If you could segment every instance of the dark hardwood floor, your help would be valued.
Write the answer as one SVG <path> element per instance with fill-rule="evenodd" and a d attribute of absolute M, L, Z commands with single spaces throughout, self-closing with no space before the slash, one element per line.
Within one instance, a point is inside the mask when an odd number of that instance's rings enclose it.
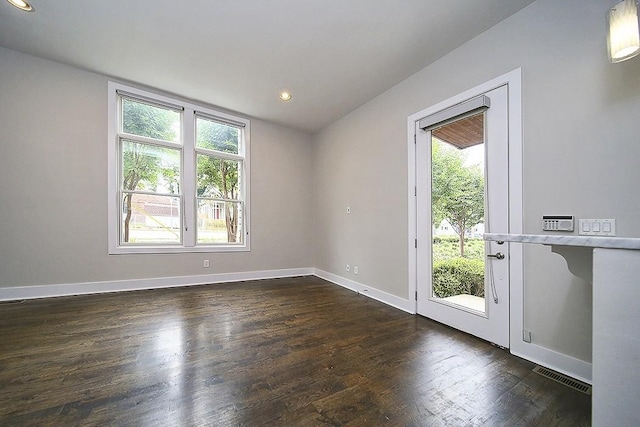
<path fill-rule="evenodd" d="M 0 303 L 0 425 L 5 426 L 121 426 L 322 426 L 479 426 L 586 426 L 590 424 L 590 397 L 531 372 L 534 365 L 480 340 L 421 317 L 407 314 L 314 277 L 304 277 L 239 283 Z"/>

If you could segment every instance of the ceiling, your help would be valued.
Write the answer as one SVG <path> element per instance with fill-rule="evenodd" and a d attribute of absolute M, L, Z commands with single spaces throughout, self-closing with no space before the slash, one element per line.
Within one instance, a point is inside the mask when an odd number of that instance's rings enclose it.
<path fill-rule="evenodd" d="M 321 1 L 297 0 L 140 0 L 133 1 L 115 0 L 30 0 L 36 12 L 26 13 L 3 1 L 0 5 L 0 46 L 12 49 L 91 71 L 157 88 L 175 94 L 308 132 L 318 131 L 529 4 L 534 0 L 329 0 Z M 279 101 L 278 94 L 283 90 L 291 91 L 293 98 L 288 102 Z"/>

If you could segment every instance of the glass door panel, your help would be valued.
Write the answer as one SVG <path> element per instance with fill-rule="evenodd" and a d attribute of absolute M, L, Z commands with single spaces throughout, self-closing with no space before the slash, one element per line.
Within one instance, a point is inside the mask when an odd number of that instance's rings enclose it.
<path fill-rule="evenodd" d="M 432 277 L 431 298 L 442 303 L 483 315 L 486 310 L 485 297 L 485 255 L 483 235 L 484 230 L 485 192 L 484 111 L 449 123 L 432 130 L 431 176 L 432 236 Z"/>

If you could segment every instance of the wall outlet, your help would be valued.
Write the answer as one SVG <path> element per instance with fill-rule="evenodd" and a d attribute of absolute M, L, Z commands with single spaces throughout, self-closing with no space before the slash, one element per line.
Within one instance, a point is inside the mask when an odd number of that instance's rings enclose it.
<path fill-rule="evenodd" d="M 210 259 L 209 261 L 208 259 L 203 261 L 203 267 L 205 268 L 209 268 L 210 266 Z"/>
<path fill-rule="evenodd" d="M 349 214 L 351 213 L 351 207 L 349 206 L 348 205 L 346 209 L 348 215 Z"/>
<path fill-rule="evenodd" d="M 354 274 L 357 275 L 358 275 L 359 271 L 358 267 L 356 266 L 354 266 Z"/>
<path fill-rule="evenodd" d="M 351 271 L 351 267 L 350 264 L 346 264 L 346 271 L 349 272 Z"/>

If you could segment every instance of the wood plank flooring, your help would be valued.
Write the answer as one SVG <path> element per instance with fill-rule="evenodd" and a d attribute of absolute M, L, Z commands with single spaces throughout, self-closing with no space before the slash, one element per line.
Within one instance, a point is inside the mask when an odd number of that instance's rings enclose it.
<path fill-rule="evenodd" d="M 588 426 L 590 422 L 590 397 L 531 372 L 534 365 L 480 340 L 421 317 L 405 313 L 314 277 L 296 278 L 36 300 L 0 304 L 0 426 L 479 426 Z"/>

